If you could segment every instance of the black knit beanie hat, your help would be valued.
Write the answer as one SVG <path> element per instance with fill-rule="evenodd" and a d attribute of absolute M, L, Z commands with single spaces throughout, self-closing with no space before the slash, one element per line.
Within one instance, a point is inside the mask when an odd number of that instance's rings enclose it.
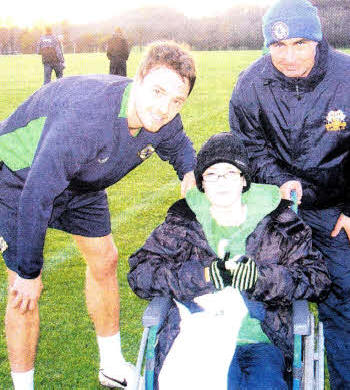
<path fill-rule="evenodd" d="M 197 163 L 194 172 L 197 186 L 200 191 L 204 192 L 202 184 L 204 171 L 211 166 L 217 163 L 225 162 L 233 165 L 241 171 L 246 181 L 246 185 L 243 189 L 243 193 L 249 189 L 251 182 L 251 171 L 249 167 L 249 161 L 247 152 L 242 141 L 236 136 L 229 132 L 223 132 L 214 135 L 207 140 L 201 148 L 197 155 Z"/>

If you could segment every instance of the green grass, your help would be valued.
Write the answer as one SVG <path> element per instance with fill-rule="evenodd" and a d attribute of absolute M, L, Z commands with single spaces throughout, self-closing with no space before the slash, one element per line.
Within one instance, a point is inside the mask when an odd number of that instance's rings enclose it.
<path fill-rule="evenodd" d="M 44 289 L 40 304 L 41 330 L 36 367 L 36 389 L 99 389 L 97 378 L 98 358 L 95 335 L 84 304 L 84 278 L 85 266 L 69 235 L 57 231 L 49 230 L 45 246 L 45 264 L 43 274 Z M 135 296 L 127 284 L 128 256 L 141 246 L 154 227 L 163 221 L 167 208 L 180 196 L 180 187 L 176 176 L 170 165 L 160 161 L 157 156 L 153 156 L 118 183 L 108 189 L 113 233 L 120 255 L 118 270 L 121 299 L 121 328 L 123 353 L 128 360 L 135 362 L 141 333 L 141 317 L 146 303 Z M 182 112 L 184 126 L 196 149 L 212 134 L 228 130 L 228 105 L 231 93 L 239 73 L 260 55 L 260 51 L 239 51 L 235 52 L 194 52 L 198 73 L 196 85 Z M 41 86 L 43 79 L 43 70 L 39 55 L 19 55 L 15 56 L 0 56 L 0 120 L 4 119 L 22 102 Z M 108 61 L 104 53 L 66 55 L 66 65 L 65 75 L 108 73 Z M 11 389 L 3 323 L 0 323 L 0 388 Z M 0 261 L 0 314 L 2 318 L 5 311 L 6 272 L 4 264 Z M 133 77 L 140 58 L 140 51 L 133 51 L 128 62 L 128 76 Z"/>

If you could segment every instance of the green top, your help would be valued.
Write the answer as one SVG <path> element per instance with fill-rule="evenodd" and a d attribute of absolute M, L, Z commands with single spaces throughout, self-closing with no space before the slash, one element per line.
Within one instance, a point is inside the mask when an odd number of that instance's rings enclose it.
<path fill-rule="evenodd" d="M 19 128 L 12 132 L 4 134 L 0 136 L 0 161 L 2 161 L 13 171 L 24 169 L 31 166 L 44 125 L 45 125 L 46 117 L 40 117 L 34 120 L 33 120 L 23 127 Z"/>
<path fill-rule="evenodd" d="M 126 87 L 124 91 L 121 103 L 120 111 L 118 115 L 118 117 L 125 118 L 127 118 L 128 105 L 131 87 L 133 83 L 129 83 Z"/>
<path fill-rule="evenodd" d="M 186 197 L 187 203 L 195 214 L 202 227 L 210 246 L 219 257 L 223 257 L 225 252 L 230 252 L 230 257 L 245 254 L 246 242 L 247 237 L 253 232 L 257 225 L 263 218 L 277 207 L 280 201 L 280 195 L 279 188 L 273 185 L 251 184 L 250 190 L 242 194 L 242 203 L 247 206 L 247 216 L 245 221 L 239 226 L 220 226 L 210 214 L 210 204 L 205 194 L 194 188 L 187 192 Z M 242 323 L 239 333 L 237 343 L 242 344 L 262 342 L 270 342 L 261 328 L 259 320 L 252 318 L 247 314 Z"/>
<path fill-rule="evenodd" d="M 129 83 L 125 89 L 123 95 L 120 110 L 118 117 L 123 118 L 127 118 L 129 100 L 132 83 Z M 141 127 L 136 133 L 131 136 L 136 137 L 137 137 L 141 130 Z"/>

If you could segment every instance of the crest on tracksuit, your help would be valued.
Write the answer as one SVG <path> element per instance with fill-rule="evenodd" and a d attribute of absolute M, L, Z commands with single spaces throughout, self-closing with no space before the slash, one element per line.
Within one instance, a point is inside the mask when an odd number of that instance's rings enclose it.
<path fill-rule="evenodd" d="M 342 110 L 333 110 L 328 113 L 328 114 L 326 118 L 326 130 L 329 131 L 336 131 L 343 130 L 346 128 L 347 124 L 345 120 L 346 117 Z"/>
<path fill-rule="evenodd" d="M 1 235 L 0 238 L 0 253 L 4 253 L 8 247 L 8 246 L 5 240 Z"/>
<path fill-rule="evenodd" d="M 150 144 L 148 144 L 145 148 L 138 152 L 138 156 L 142 159 L 140 160 L 145 160 L 151 156 L 155 151 L 154 147 Z"/>

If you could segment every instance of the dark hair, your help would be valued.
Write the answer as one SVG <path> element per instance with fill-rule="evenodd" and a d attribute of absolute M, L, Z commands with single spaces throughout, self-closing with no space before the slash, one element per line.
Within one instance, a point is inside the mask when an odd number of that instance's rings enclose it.
<path fill-rule="evenodd" d="M 183 79 L 188 79 L 190 85 L 189 94 L 191 93 L 196 79 L 196 71 L 194 59 L 190 53 L 175 42 L 171 41 L 161 41 L 152 43 L 148 46 L 143 59 L 137 71 L 137 75 L 141 80 L 154 68 L 158 66 L 165 66 L 175 71 Z"/>

